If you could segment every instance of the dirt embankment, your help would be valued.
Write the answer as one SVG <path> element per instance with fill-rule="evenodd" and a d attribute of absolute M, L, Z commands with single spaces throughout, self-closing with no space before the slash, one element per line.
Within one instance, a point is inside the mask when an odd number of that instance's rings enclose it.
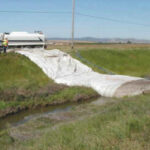
<path fill-rule="evenodd" d="M 10 115 L 12 115 L 18 113 L 22 111 L 31 109 L 35 109 L 39 107 L 43 107 L 54 106 L 64 104 L 70 103 L 71 100 L 61 101 L 60 99 L 60 103 L 58 100 L 58 102 L 54 102 L 42 104 L 41 102 L 41 104 L 25 106 L 11 107 L 4 110 L 0 110 L 0 118 L 4 118 Z M 99 97 L 98 93 L 97 95 L 93 94 L 95 95 L 87 95 L 89 96 L 84 95 L 80 95 L 75 97 L 72 101 L 72 102 L 76 102 L 87 101 L 89 100 L 98 98 Z"/>
<path fill-rule="evenodd" d="M 99 97 L 99 96 L 100 95 L 95 92 L 90 92 L 89 94 L 81 93 L 74 94 L 70 100 L 70 98 L 66 96 L 65 98 L 60 96 L 57 97 L 58 94 L 63 91 L 68 89 L 70 87 L 68 87 L 64 85 L 59 85 L 55 84 L 53 85 L 49 85 L 45 87 L 35 90 L 21 89 L 13 88 L 0 91 L 0 99 L 1 99 L 9 105 L 10 103 L 14 103 L 14 105 L 12 106 L 8 106 L 7 108 L 0 110 L 0 118 L 3 118 L 9 115 L 15 114 L 25 110 L 38 108 L 39 107 L 45 107 L 50 106 L 59 105 L 72 102 L 77 102 L 84 101 L 92 99 Z M 50 97 L 56 97 L 52 99 L 54 100 L 49 100 L 52 98 Z M 15 103 L 20 103 L 17 105 L 15 105 Z"/>

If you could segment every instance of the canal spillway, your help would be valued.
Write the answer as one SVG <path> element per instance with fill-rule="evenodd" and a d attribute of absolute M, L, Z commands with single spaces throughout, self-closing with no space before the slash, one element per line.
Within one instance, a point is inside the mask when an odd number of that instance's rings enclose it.
<path fill-rule="evenodd" d="M 144 92 L 150 90 L 150 81 L 142 78 L 128 76 L 118 75 L 108 75 L 102 74 L 95 72 L 90 68 L 79 61 L 73 58 L 68 54 L 56 49 L 52 50 L 36 49 L 23 49 L 19 51 L 16 52 L 23 55 L 24 55 L 40 67 L 47 76 L 55 81 L 56 83 L 63 84 L 70 86 L 83 86 L 92 88 L 98 92 L 101 96 L 110 97 L 117 97 L 130 96 L 142 94 Z"/>

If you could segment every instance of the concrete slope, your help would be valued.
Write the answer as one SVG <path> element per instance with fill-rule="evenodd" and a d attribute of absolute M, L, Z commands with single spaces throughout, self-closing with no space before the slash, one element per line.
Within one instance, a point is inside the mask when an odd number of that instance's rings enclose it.
<path fill-rule="evenodd" d="M 16 52 L 26 56 L 39 66 L 44 72 L 46 74 L 51 78 L 57 83 L 65 84 L 71 86 L 81 86 L 90 87 L 96 90 L 100 95 L 108 97 L 114 97 L 131 96 L 140 94 L 146 91 L 150 90 L 150 81 L 135 77 L 116 75 L 106 75 L 95 72 L 90 68 L 79 61 L 75 59 L 74 59 L 69 55 L 57 49 L 48 51 L 40 49 L 26 49 L 19 51 Z"/>

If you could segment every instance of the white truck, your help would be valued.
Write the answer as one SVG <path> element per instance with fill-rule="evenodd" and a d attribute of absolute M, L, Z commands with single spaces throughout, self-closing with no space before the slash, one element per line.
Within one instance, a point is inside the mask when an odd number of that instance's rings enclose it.
<path fill-rule="evenodd" d="M 43 33 L 38 31 L 34 33 L 22 32 L 18 32 L 4 33 L 0 33 L 0 47 L 2 47 L 2 41 L 6 38 L 7 38 L 9 43 L 8 44 L 9 47 L 14 47 L 18 48 L 23 47 L 32 47 L 30 48 L 39 47 L 45 47 L 45 37 Z"/>

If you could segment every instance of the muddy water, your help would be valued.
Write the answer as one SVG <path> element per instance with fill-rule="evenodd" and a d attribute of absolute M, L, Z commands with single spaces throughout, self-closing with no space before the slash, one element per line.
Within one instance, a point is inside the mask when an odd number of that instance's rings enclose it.
<path fill-rule="evenodd" d="M 92 99 L 88 101 L 75 103 L 66 104 L 58 106 L 51 106 L 47 107 L 39 108 L 32 110 L 27 110 L 20 112 L 20 113 L 8 116 L 6 118 L 0 119 L 0 130 L 7 129 L 9 127 L 16 127 L 25 123 L 31 120 L 36 119 L 49 114 L 61 113 L 62 112 L 67 112 L 71 111 L 72 108 L 77 106 L 81 104 L 87 104 L 89 103 L 95 105 L 103 105 L 107 103 L 113 102 L 116 100 L 112 98 L 101 97 L 97 99 Z"/>
<path fill-rule="evenodd" d="M 62 112 L 66 112 L 70 110 L 73 106 L 78 105 L 76 104 L 65 104 L 67 105 L 59 106 L 51 106 L 43 108 L 40 108 L 32 110 L 27 110 L 20 112 L 20 113 L 8 116 L 2 119 L 0 119 L 0 130 L 4 129 L 8 127 L 17 126 L 25 123 L 28 122 L 28 121 L 38 117 L 39 116 L 46 114 L 53 113 Z"/>
<path fill-rule="evenodd" d="M 21 125 L 29 121 L 37 118 L 47 114 L 52 114 L 60 112 L 69 112 L 73 107 L 78 105 L 81 104 L 86 103 L 90 103 L 94 101 L 97 101 L 95 100 L 90 100 L 86 102 L 74 103 L 66 104 L 58 106 L 51 106 L 42 108 L 38 108 L 33 110 L 26 110 L 21 112 L 17 114 L 11 115 L 4 118 L 0 119 L 0 130 L 5 129 L 9 127 L 13 127 Z"/>

